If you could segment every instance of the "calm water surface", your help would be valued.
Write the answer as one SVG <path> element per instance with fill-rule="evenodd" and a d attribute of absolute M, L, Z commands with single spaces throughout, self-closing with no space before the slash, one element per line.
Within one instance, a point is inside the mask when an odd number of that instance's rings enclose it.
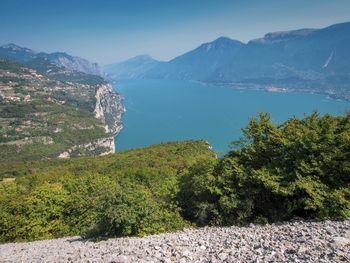
<path fill-rule="evenodd" d="M 184 81 L 164 80 L 126 80 L 117 82 L 113 87 L 125 98 L 124 103 L 127 110 L 123 117 L 124 128 L 116 138 L 116 151 L 146 146 L 162 142 L 192 139 L 206 139 L 218 153 L 228 151 L 230 142 L 241 138 L 241 130 L 248 122 L 250 117 L 256 116 L 258 112 L 271 112 L 273 122 L 279 123 L 294 115 L 302 117 L 304 113 L 310 114 L 317 109 L 321 114 L 328 113 L 338 115 L 350 110 L 350 102 L 334 100 L 322 95 L 298 93 L 274 93 L 252 90 L 240 90 Z"/>

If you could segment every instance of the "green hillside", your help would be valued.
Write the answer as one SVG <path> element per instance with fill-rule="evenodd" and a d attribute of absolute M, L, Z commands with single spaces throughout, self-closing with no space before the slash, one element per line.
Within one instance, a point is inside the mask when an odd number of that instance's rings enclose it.
<path fill-rule="evenodd" d="M 76 145 L 80 145 L 107 136 L 102 122 L 94 117 L 95 94 L 96 86 L 84 83 L 61 81 L 22 65 L 5 60 L 0 60 L 0 162 L 15 162 L 44 159 L 57 157 L 62 152 Z M 95 149 L 97 154 L 105 149 Z M 76 151 L 76 155 L 81 154 Z"/>
<path fill-rule="evenodd" d="M 114 236 L 137 235 L 144 235 L 180 229 L 190 224 L 180 216 L 179 208 L 175 199 L 178 191 L 180 176 L 185 173 L 190 165 L 203 158 L 213 160 L 214 156 L 207 143 L 202 141 L 190 141 L 181 143 L 166 143 L 143 149 L 130 150 L 122 153 L 99 157 L 74 158 L 65 160 L 54 160 L 15 164 L 0 164 L 0 173 L 3 180 L 0 184 L 0 241 L 5 242 L 11 241 L 44 239 L 72 235 Z"/>

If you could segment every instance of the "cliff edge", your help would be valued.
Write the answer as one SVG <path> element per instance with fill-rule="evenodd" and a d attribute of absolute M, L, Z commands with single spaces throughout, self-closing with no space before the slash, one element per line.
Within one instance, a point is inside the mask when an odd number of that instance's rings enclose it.
<path fill-rule="evenodd" d="M 75 145 L 66 151 L 62 152 L 59 156 L 59 158 L 68 158 L 71 156 L 78 156 L 83 155 L 81 151 L 94 153 L 94 155 L 104 155 L 116 152 L 115 151 L 115 146 L 114 137 L 120 132 L 123 127 L 122 120 L 122 114 L 126 111 L 122 103 L 122 97 L 118 93 L 113 91 L 111 84 L 107 84 L 103 84 L 97 85 L 95 95 L 95 103 L 94 114 L 95 118 L 101 121 L 104 126 L 106 134 L 106 138 L 100 138 L 93 140 L 90 142 L 78 145 Z"/>
<path fill-rule="evenodd" d="M 113 134 L 114 136 L 118 134 L 123 127 L 122 120 L 122 114 L 126 111 L 122 103 L 122 97 L 117 93 L 112 90 L 111 84 L 104 84 L 98 86 L 95 96 L 96 100 L 95 108 L 94 113 L 96 118 L 100 119 L 105 125 L 105 129 L 107 133 Z"/>
<path fill-rule="evenodd" d="M 0 59 L 0 160 L 5 163 L 69 157 L 76 156 L 92 156 L 108 154 L 115 152 L 114 137 L 122 128 L 122 115 L 125 110 L 122 104 L 122 99 L 120 95 L 112 90 L 112 86 L 100 77 L 79 72 L 69 72 L 44 61 L 40 61 L 32 67 L 11 61 Z"/>

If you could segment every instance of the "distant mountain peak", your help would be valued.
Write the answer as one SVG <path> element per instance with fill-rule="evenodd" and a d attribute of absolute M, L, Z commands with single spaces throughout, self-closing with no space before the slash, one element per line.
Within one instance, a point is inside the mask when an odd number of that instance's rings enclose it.
<path fill-rule="evenodd" d="M 51 55 L 62 56 L 69 57 L 73 57 L 65 52 L 53 52 L 55 53 L 51 53 Z"/>
<path fill-rule="evenodd" d="M 31 62 L 37 64 L 39 63 L 39 60 L 44 61 L 49 61 L 59 67 L 62 67 L 68 70 L 87 73 L 88 74 L 97 75 L 102 77 L 106 77 L 104 73 L 97 63 L 92 63 L 85 59 L 78 57 L 70 55 L 64 52 L 60 52 L 48 53 L 42 52 L 38 53 L 30 49 L 22 47 L 12 43 L 0 46 L 0 56 L 7 59 L 11 59 L 16 61 L 22 63 L 30 64 Z"/>
<path fill-rule="evenodd" d="M 10 43 L 0 46 L 0 48 L 7 49 L 14 51 L 23 51 L 21 52 L 25 51 L 26 52 L 35 54 L 36 52 L 30 49 L 23 47 L 20 46 L 13 43 Z"/>
<path fill-rule="evenodd" d="M 135 60 L 139 61 L 143 61 L 154 60 L 150 55 L 146 54 L 140 54 L 142 55 L 138 55 L 127 60 L 130 61 L 135 61 L 133 60 L 137 61 Z"/>
<path fill-rule="evenodd" d="M 146 72 L 157 65 L 162 62 L 156 60 L 151 57 L 150 55 L 146 54 L 142 54 L 131 58 L 125 61 L 120 62 L 104 66 L 104 70 L 108 73 L 111 78 L 116 79 L 130 79 L 143 76 L 145 72 Z"/>
<path fill-rule="evenodd" d="M 152 59 L 152 57 L 150 55 L 146 54 L 142 54 L 135 56 L 135 58 L 139 58 Z"/>
<path fill-rule="evenodd" d="M 223 37 L 220 37 L 211 42 L 205 43 L 200 46 L 199 49 L 203 49 L 207 52 L 212 51 L 210 50 L 215 50 L 229 47 L 245 45 L 243 43 L 237 40 L 231 39 L 232 38 L 221 36 Z"/>
<path fill-rule="evenodd" d="M 223 36 L 221 37 L 220 37 L 211 42 L 205 44 L 210 44 L 218 47 L 222 46 L 235 45 L 243 45 L 243 43 L 237 40 L 232 39 L 228 37 Z"/>
<path fill-rule="evenodd" d="M 264 36 L 265 37 L 252 40 L 249 42 L 262 43 L 274 43 L 278 42 L 285 41 L 301 37 L 305 37 L 313 33 L 319 29 L 303 28 L 305 29 L 292 30 L 288 31 L 284 31 L 270 32 L 264 35 Z"/>
<path fill-rule="evenodd" d="M 218 38 L 211 42 L 214 43 L 241 43 L 240 41 L 236 40 L 230 38 L 225 36 L 222 36 Z"/>
<path fill-rule="evenodd" d="M 305 28 L 305 29 L 294 30 L 288 31 L 284 31 L 272 32 L 265 34 L 264 38 L 268 39 L 281 38 L 293 36 L 306 36 L 314 32 L 316 29 Z"/>
<path fill-rule="evenodd" d="M 13 43 L 10 43 L 3 45 L 0 47 L 4 48 L 19 49 L 21 49 L 21 47 Z"/>

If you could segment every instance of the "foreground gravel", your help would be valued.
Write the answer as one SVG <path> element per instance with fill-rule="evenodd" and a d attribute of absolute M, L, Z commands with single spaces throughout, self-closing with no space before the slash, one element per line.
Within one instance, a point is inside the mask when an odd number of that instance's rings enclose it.
<path fill-rule="evenodd" d="M 13 243 L 0 245 L 0 262 L 112 262 L 116 263 L 137 262 L 249 262 L 350 262 L 350 220 L 339 222 L 326 221 L 322 222 L 306 222 L 300 221 L 262 226 L 252 225 L 248 227 L 233 227 L 217 228 L 211 227 L 187 230 L 175 233 L 157 235 L 140 238 L 120 238 L 97 242 L 83 240 L 78 237 L 73 237 L 44 241 L 39 241 L 27 243 Z"/>

